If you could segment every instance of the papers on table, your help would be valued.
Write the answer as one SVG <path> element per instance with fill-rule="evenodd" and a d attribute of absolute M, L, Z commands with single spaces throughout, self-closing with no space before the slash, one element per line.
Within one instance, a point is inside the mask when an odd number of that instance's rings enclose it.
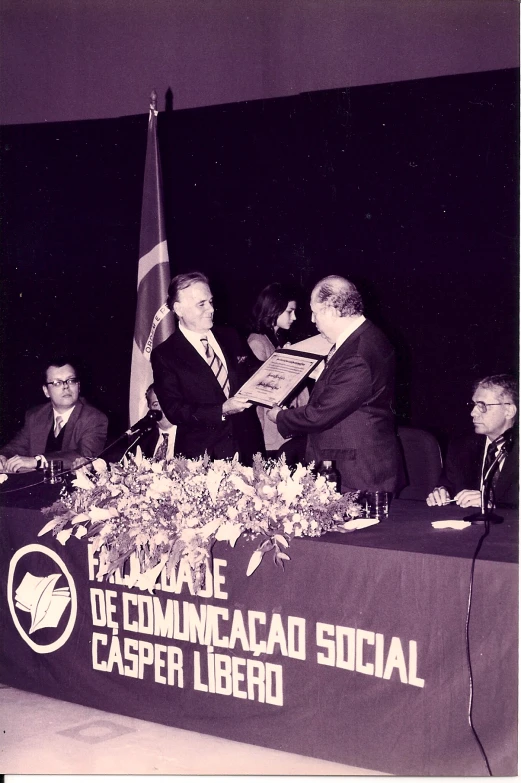
<path fill-rule="evenodd" d="M 337 525 L 337 527 L 348 531 L 360 530 L 373 525 L 379 523 L 380 520 L 376 518 L 358 518 L 356 519 L 348 520 L 347 522 Z"/>
<path fill-rule="evenodd" d="M 432 522 L 432 527 L 436 529 L 450 529 L 461 530 L 471 525 L 471 522 L 462 520 L 444 520 Z"/>

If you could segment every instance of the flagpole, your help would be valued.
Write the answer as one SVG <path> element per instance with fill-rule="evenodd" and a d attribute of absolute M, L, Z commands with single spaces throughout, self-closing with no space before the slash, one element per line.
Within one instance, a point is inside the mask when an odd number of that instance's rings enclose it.
<path fill-rule="evenodd" d="M 175 318 L 166 305 L 168 286 L 171 279 L 163 207 L 161 166 L 157 134 L 157 93 L 154 88 L 150 95 L 150 103 L 143 187 L 137 284 L 137 299 L 132 354 L 129 401 L 129 418 L 131 425 L 141 418 L 147 411 L 145 395 L 146 390 L 153 380 L 150 358 L 153 349 L 175 331 Z"/>

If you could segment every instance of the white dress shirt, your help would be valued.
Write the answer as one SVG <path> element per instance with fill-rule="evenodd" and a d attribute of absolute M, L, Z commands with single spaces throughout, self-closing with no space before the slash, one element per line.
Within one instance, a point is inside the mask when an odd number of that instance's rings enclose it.
<path fill-rule="evenodd" d="M 204 348 L 201 341 L 202 338 L 206 338 L 209 344 L 220 359 L 227 371 L 228 370 L 224 355 L 211 330 L 204 334 L 198 333 L 188 329 L 179 323 L 179 328 L 181 332 L 206 362 L 207 360 Z"/>
<path fill-rule="evenodd" d="M 153 457 L 156 454 L 160 446 L 163 442 L 164 438 L 163 437 L 164 434 L 168 434 L 168 442 L 166 456 L 166 460 L 171 460 L 174 455 L 174 450 L 177 427 L 176 425 L 172 425 L 168 427 L 163 429 L 158 427 L 159 436 L 157 443 L 155 447 Z"/>

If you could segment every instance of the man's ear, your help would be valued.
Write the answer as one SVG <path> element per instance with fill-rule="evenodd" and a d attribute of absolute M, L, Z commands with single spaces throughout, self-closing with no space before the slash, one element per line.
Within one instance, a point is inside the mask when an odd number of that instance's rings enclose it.
<path fill-rule="evenodd" d="M 42 385 L 42 387 L 44 394 L 48 399 L 50 396 L 48 389 L 46 385 Z"/>
<path fill-rule="evenodd" d="M 507 406 L 507 410 L 506 414 L 507 418 L 513 421 L 515 418 L 517 414 L 517 408 L 515 404 L 513 403 L 508 403 Z"/>
<path fill-rule="evenodd" d="M 175 315 L 177 315 L 178 319 L 181 315 L 180 310 L 180 303 L 178 302 L 174 302 L 173 305 L 173 311 Z"/>

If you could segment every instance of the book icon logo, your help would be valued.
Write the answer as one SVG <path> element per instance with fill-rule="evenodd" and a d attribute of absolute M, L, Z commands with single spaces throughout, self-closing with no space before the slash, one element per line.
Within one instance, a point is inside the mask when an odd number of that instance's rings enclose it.
<path fill-rule="evenodd" d="M 77 614 L 77 595 L 74 581 L 64 561 L 51 549 L 38 544 L 30 544 L 19 549 L 12 558 L 9 567 L 7 586 L 8 602 L 13 622 L 20 635 L 33 650 L 40 653 L 50 653 L 60 648 L 70 636 L 73 630 Z M 68 611 L 68 618 L 64 630 L 56 633 L 53 638 L 52 629 L 62 628 L 65 622 L 61 622 Z M 44 629 L 51 629 L 42 637 L 38 632 Z M 27 614 L 30 616 L 30 628 L 26 630 L 29 624 Z M 51 640 L 47 643 L 43 644 L 41 639 Z"/>
<path fill-rule="evenodd" d="M 70 602 L 70 589 L 66 587 L 56 588 L 56 584 L 62 576 L 61 572 L 44 577 L 39 577 L 27 572 L 15 593 L 15 604 L 17 608 L 30 613 L 31 617 L 31 626 L 29 630 L 29 635 L 42 628 L 56 628 L 65 610 Z"/>

